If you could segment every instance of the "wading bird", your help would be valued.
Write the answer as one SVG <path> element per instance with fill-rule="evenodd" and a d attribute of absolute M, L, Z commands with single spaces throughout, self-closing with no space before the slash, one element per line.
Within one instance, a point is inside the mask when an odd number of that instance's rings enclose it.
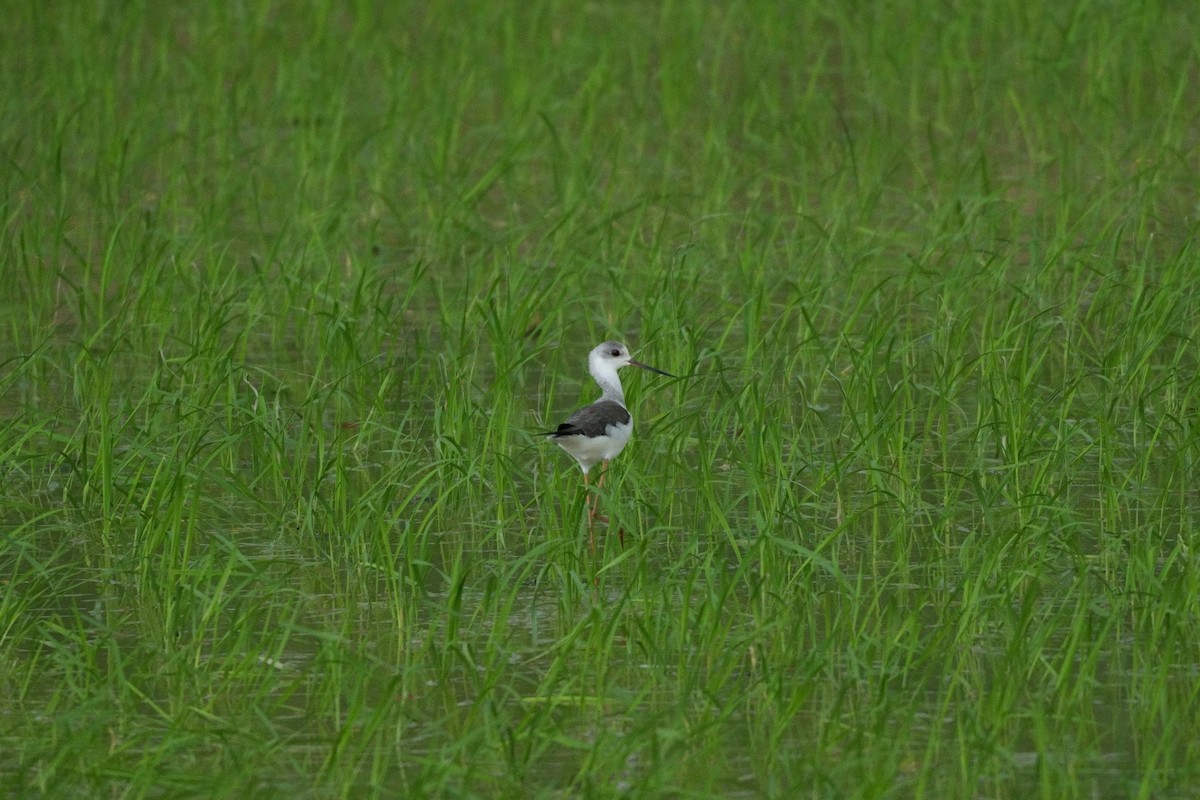
<path fill-rule="evenodd" d="M 676 376 L 633 359 L 624 344 L 609 340 L 595 347 L 588 355 L 588 370 L 603 393 L 597 401 L 574 412 L 554 430 L 545 433 L 576 460 L 583 472 L 585 486 L 589 484 L 589 470 L 597 464 L 601 464 L 601 472 L 596 484 L 597 490 L 601 487 L 608 462 L 620 453 L 631 437 L 633 426 L 632 416 L 625 404 L 623 388 L 617 372 L 621 367 L 631 365 L 669 377 Z M 596 502 L 589 495 L 588 504 L 589 545 L 595 555 L 595 539 L 593 524 L 596 517 Z"/>

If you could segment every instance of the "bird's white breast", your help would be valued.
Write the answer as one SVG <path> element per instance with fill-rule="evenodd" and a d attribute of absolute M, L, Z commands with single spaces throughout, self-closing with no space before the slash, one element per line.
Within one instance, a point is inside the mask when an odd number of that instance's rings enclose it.
<path fill-rule="evenodd" d="M 560 437 L 554 441 L 577 460 L 585 473 L 595 464 L 615 458 L 623 449 L 630 439 L 634 425 L 631 419 L 623 423 L 609 424 L 605 427 L 606 435 L 597 437 L 575 436 Z"/>

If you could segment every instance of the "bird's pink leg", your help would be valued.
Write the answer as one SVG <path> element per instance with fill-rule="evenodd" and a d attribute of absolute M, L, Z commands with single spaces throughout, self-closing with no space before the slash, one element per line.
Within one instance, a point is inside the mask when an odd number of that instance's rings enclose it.
<path fill-rule="evenodd" d="M 596 485 L 598 490 L 601 488 L 606 471 L 608 462 L 604 461 L 602 464 L 602 471 Z M 622 548 L 624 547 L 624 530 L 622 526 L 618 530 L 618 536 L 619 542 Z M 598 519 L 602 524 L 609 524 L 609 519 L 605 516 L 595 516 L 594 519 Z M 597 503 L 599 499 L 597 495 Z"/>
<path fill-rule="evenodd" d="M 593 523 L 594 511 L 592 494 L 589 489 L 589 473 L 584 470 L 585 498 L 585 504 L 587 509 L 587 513 L 590 551 L 593 557 L 596 555 L 595 537 Z"/>
<path fill-rule="evenodd" d="M 608 461 L 601 461 L 601 471 L 596 486 L 598 492 L 601 489 L 607 469 Z M 597 520 L 603 524 L 607 524 L 610 520 L 605 516 L 598 516 L 594 513 L 597 509 L 593 508 L 593 519 Z M 598 505 L 599 499 L 599 495 L 597 495 L 596 502 Z"/>

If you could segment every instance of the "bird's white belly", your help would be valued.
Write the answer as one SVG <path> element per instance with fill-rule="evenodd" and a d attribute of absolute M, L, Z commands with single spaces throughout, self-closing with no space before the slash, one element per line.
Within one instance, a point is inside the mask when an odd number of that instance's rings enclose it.
<path fill-rule="evenodd" d="M 555 440 L 560 446 L 577 460 L 585 473 L 595 464 L 615 458 L 623 449 L 631 437 L 633 428 L 632 419 L 625 423 L 608 425 L 604 436 L 594 437 L 578 436 L 562 437 Z"/>

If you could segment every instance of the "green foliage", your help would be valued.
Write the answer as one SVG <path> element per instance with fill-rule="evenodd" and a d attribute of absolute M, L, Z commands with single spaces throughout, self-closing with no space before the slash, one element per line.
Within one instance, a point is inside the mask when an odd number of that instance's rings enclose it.
<path fill-rule="evenodd" d="M 1194 797 L 1200 788 L 1200 650 L 1200 468 L 1196 225 L 1198 56 L 1191 9 L 1180 3 L 653 3 L 101 3 L 10 9 L 0 61 L 0 476 L 0 788 L 13 797 Z M 610 521 L 597 559 L 587 551 L 583 489 L 574 462 L 532 435 L 593 396 L 583 357 L 610 336 L 682 380 L 625 375 L 638 430 L 599 494 Z"/>

